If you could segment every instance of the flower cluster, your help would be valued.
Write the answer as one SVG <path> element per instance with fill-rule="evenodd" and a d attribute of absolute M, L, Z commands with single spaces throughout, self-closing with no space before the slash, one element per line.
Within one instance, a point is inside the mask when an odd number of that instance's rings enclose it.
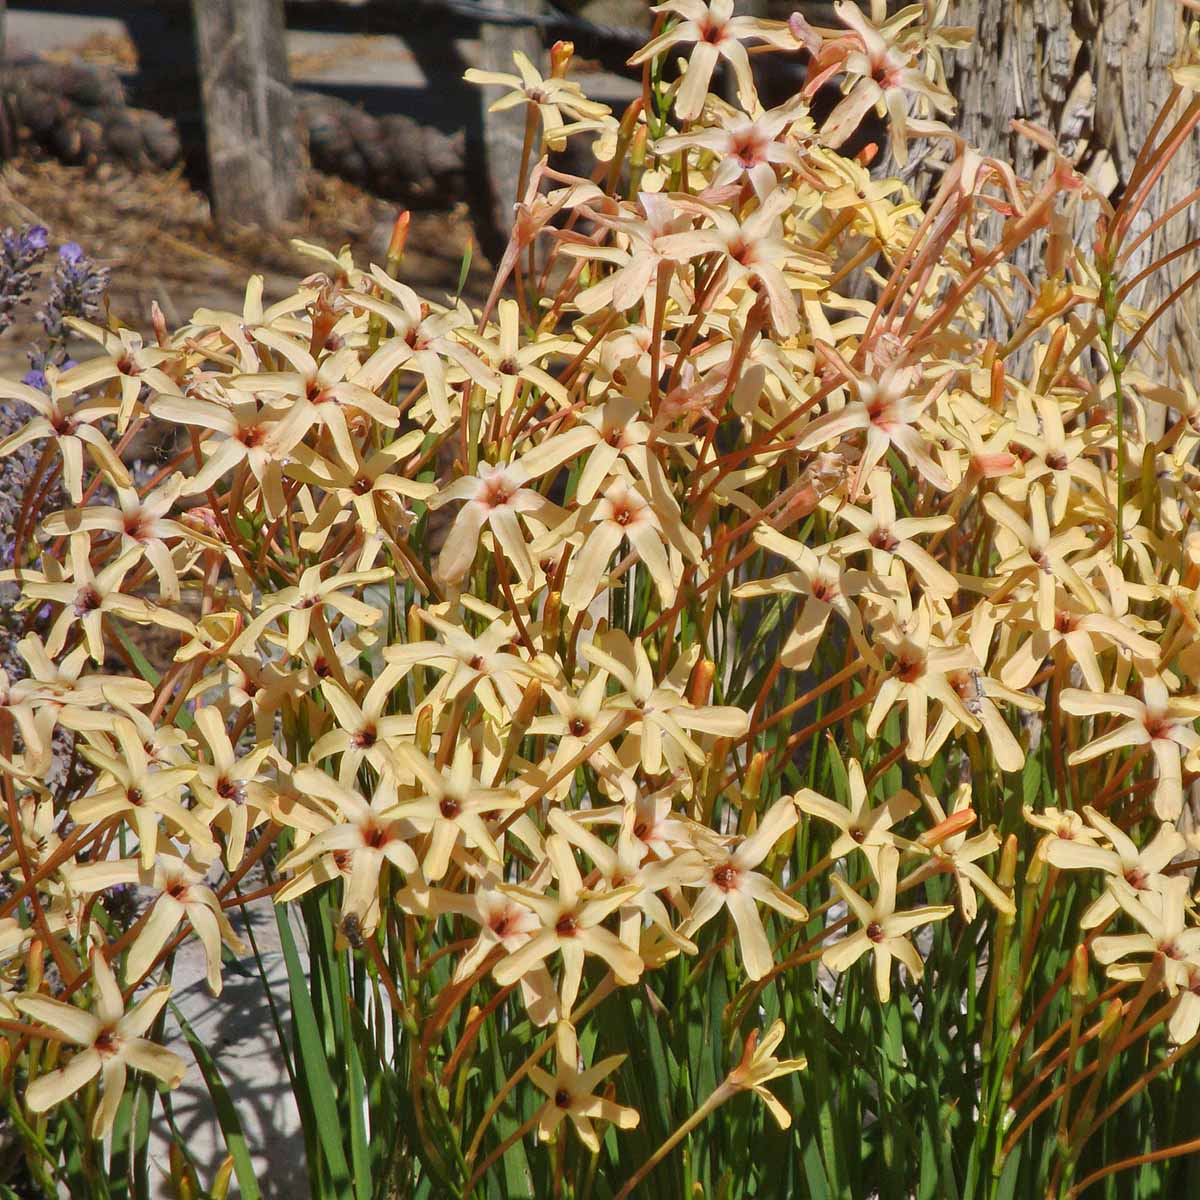
<path fill-rule="evenodd" d="M 48 232 L 43 226 L 30 226 L 18 232 L 7 227 L 0 236 L 0 332 L 8 328 L 13 322 L 13 310 L 22 302 L 26 303 L 36 280 L 36 268 L 44 256 L 48 243 Z"/>
<path fill-rule="evenodd" d="M 46 344 L 33 347 L 29 354 L 30 370 L 23 379 L 28 384 L 46 391 L 46 368 L 52 367 L 58 370 L 68 369 L 72 364 L 68 356 L 67 343 L 73 331 L 71 321 L 90 321 L 101 314 L 110 274 L 108 268 L 101 267 L 88 257 L 77 242 L 67 242 L 60 247 L 45 302 L 38 314 L 46 336 Z"/>
<path fill-rule="evenodd" d="M 949 132 L 906 113 L 910 95 L 946 113 L 930 5 L 875 23 L 841 2 L 842 32 L 735 17 L 727 0 L 672 0 L 657 10 L 671 20 L 645 48 L 646 94 L 618 120 L 557 75 L 478 76 L 530 110 L 518 220 L 487 305 L 420 297 L 399 278 L 403 223 L 385 269 L 310 248 L 318 268 L 293 294 L 269 306 L 253 278 L 240 313 L 205 310 L 148 344 L 132 331 L 74 320 L 96 353 L 70 370 L 45 366 L 46 390 L 0 381 L 30 420 L 0 454 L 32 441 L 45 452 L 29 496 L 61 476 L 71 505 L 42 519 L 12 572 L 29 611 L 21 677 L 0 679 L 0 733 L 11 896 L 0 912 L 3 1023 L 31 1115 L 102 1079 L 91 1128 L 108 1132 L 128 1065 L 173 1082 L 178 1064 L 144 1040 L 172 985 L 164 963 L 185 936 L 200 939 L 212 992 L 221 991 L 223 948 L 245 953 L 230 919 L 248 871 L 261 868 L 277 904 L 325 901 L 336 951 L 359 961 L 413 1045 L 413 1077 L 436 1068 L 466 1096 L 474 1051 L 501 1056 L 505 1028 L 547 1029 L 554 1067 L 518 1066 L 470 1142 L 433 1161 L 466 1192 L 511 1141 L 479 1160 L 490 1116 L 525 1074 L 542 1095 L 525 1131 L 554 1139 L 566 1119 L 593 1155 L 605 1124 L 632 1130 L 640 1114 L 612 1098 L 621 1054 L 591 1058 L 608 998 L 685 990 L 697 972 L 728 970 L 732 1024 L 752 1023 L 742 1062 L 713 1096 L 755 1090 L 783 1125 L 792 1115 L 762 1084 L 804 1064 L 770 1057 L 785 1031 L 774 1025 L 755 1058 L 762 1000 L 805 963 L 821 963 L 824 982 L 795 1003 L 831 1006 L 869 958 L 879 1002 L 920 981 L 932 940 L 1011 930 L 1022 846 L 1033 890 L 1053 872 L 1086 872 L 1096 885 L 1080 924 L 1094 957 L 1118 983 L 1163 990 L 1172 1039 L 1189 1042 L 1200 1018 L 1200 928 L 1178 860 L 1187 848 L 1187 786 L 1200 771 L 1195 388 L 1128 366 L 1146 317 L 1125 305 L 1120 276 L 1131 212 L 1109 213 L 1098 286 L 1083 256 L 1057 255 L 1058 270 L 1003 343 L 983 336 L 985 303 L 1020 286 L 1006 259 L 1083 193 L 1065 167 L 1037 188 L 959 148 L 929 206 L 837 150 L 873 106 L 889 112 L 898 158 L 909 135 Z M 802 95 L 774 111 L 760 106 L 744 43 L 809 57 L 812 80 L 841 79 L 845 97 L 819 129 Z M 592 177 L 564 175 L 539 154 L 580 133 L 598 136 Z M 171 461 L 139 483 L 127 456 L 134 433 L 156 427 Z M 131 928 L 114 932 L 96 900 L 136 883 L 143 904 Z M 438 1089 L 416 1086 L 417 1115 L 462 1131 Z M 733 68 L 740 111 L 707 92 L 719 56 Z M 46 785 L 56 732 L 70 742 L 72 769 Z M 681 80 L 662 79 L 662 53 L 691 47 Z M 138 646 L 146 629 L 174 649 L 152 665 Z M 982 243 L 983 210 L 1004 216 L 996 243 Z M 991 1011 L 1020 1003 L 1017 971 Z M 57 1067 L 36 1048 L 63 1041 Z M 873 299 L 848 284 L 865 271 Z"/>

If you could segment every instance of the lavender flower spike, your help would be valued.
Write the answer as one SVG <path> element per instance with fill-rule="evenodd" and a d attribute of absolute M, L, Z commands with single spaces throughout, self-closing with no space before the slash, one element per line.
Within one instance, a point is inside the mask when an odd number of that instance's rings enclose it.
<path fill-rule="evenodd" d="M 41 226 L 30 226 L 18 233 L 7 227 L 0 236 L 0 333 L 12 324 L 14 308 L 22 301 L 28 302 L 28 294 L 32 289 L 36 275 L 35 268 L 44 255 L 48 242 L 47 230 Z"/>

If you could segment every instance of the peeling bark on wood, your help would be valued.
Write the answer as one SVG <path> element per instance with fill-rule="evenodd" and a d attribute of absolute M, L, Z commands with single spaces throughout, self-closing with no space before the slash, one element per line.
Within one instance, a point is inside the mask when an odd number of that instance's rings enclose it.
<path fill-rule="evenodd" d="M 214 213 L 218 220 L 233 225 L 273 226 L 297 215 L 303 155 L 295 101 L 290 88 L 285 48 L 282 0 L 192 0 Z"/>
<path fill-rule="evenodd" d="M 1016 117 L 1045 126 L 1058 138 L 1064 153 L 1100 192 L 1116 202 L 1130 176 L 1136 156 L 1173 85 L 1168 70 L 1182 46 L 1186 28 L 1185 12 L 1172 0 L 1038 0 L 1014 5 L 1010 0 L 954 0 L 948 23 L 974 28 L 977 39 L 965 54 L 946 56 L 950 86 L 961 107 L 951 123 L 986 154 L 1010 160 L 1018 172 L 1041 183 L 1053 167 L 1044 151 L 1009 128 Z M 1200 135 L 1194 133 L 1180 150 L 1133 230 L 1138 232 L 1200 182 Z M 1169 342 L 1192 371 L 1200 365 L 1200 345 L 1196 337 L 1200 298 L 1194 288 L 1143 344 L 1161 354 Z M 1130 277 L 1170 250 L 1200 236 L 1200 206 L 1193 205 L 1140 248 L 1124 273 Z M 1184 256 L 1161 271 L 1132 297 L 1148 313 L 1196 267 L 1196 256 Z M 1095 204 L 1075 221 L 1076 244 L 1090 246 L 1094 236 Z M 1026 270 L 1039 259 L 1044 239 L 1023 250 L 1016 263 Z"/>

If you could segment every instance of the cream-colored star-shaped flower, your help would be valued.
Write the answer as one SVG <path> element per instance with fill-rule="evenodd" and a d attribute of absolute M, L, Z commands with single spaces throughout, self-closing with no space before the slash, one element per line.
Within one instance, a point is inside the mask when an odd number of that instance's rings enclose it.
<path fill-rule="evenodd" d="M 92 1137 L 102 1138 L 111 1131 L 125 1086 L 129 1068 L 149 1072 L 168 1087 L 177 1087 L 183 1080 L 185 1064 L 178 1056 L 144 1037 L 170 996 L 170 987 L 164 986 L 152 990 L 128 1010 L 111 969 L 100 950 L 92 949 L 90 956 L 95 995 L 94 1012 L 85 1011 L 74 1005 L 40 995 L 19 995 L 14 1002 L 21 1012 L 64 1036 L 65 1040 L 81 1047 L 64 1066 L 34 1079 L 25 1090 L 25 1105 L 31 1112 L 40 1113 L 68 1098 L 100 1074 L 104 1090 L 91 1125 Z"/>
<path fill-rule="evenodd" d="M 678 929 L 682 936 L 689 937 L 723 908 L 728 911 L 736 927 L 743 964 L 749 977 L 756 981 L 767 975 L 773 964 L 771 945 L 756 905 L 762 903 L 793 920 L 806 920 L 807 910 L 762 873 L 756 870 L 782 836 L 797 823 L 797 811 L 792 799 L 784 796 L 763 815 L 757 830 L 731 850 L 717 845 L 703 845 L 709 875 L 692 904 L 691 913 Z"/>
<path fill-rule="evenodd" d="M 839 973 L 845 971 L 867 953 L 873 954 L 875 982 L 879 1000 L 885 1004 L 890 998 L 892 963 L 898 961 L 905 966 L 914 981 L 920 980 L 924 971 L 924 963 L 906 935 L 915 928 L 947 917 L 954 910 L 952 905 L 931 905 L 900 912 L 895 909 L 899 852 L 893 845 L 881 847 L 878 858 L 877 895 L 872 904 L 840 876 L 833 875 L 833 885 L 862 925 L 860 930 L 828 946 L 821 956 L 822 965 Z"/>

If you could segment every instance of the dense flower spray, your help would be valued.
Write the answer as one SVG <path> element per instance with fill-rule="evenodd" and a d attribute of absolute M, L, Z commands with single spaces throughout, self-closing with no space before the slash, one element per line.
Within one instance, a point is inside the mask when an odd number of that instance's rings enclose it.
<path fill-rule="evenodd" d="M 884 1054 L 861 1123 L 870 1128 L 924 1040 L 954 1046 L 970 1091 L 936 1118 L 975 1129 L 963 1178 L 1042 1170 L 1068 1189 L 1119 1109 L 1155 1082 L 1137 1064 L 1160 1036 L 1173 1066 L 1195 1040 L 1200 982 L 1188 788 L 1200 772 L 1195 381 L 1137 353 L 1150 317 L 1127 306 L 1131 230 L 1167 154 L 1200 120 L 1188 67 L 1118 209 L 1091 195 L 1065 162 L 1038 188 L 955 139 L 939 54 L 961 39 L 931 2 L 888 15 L 838 2 L 839 30 L 735 16 L 730 0 L 669 0 L 642 52 L 643 94 L 618 118 L 566 79 L 572 48 L 556 46 L 549 77 L 519 57 L 516 74 L 471 75 L 529 113 L 513 234 L 485 306 L 420 297 L 402 281 L 404 221 L 381 268 L 317 250 L 314 274 L 272 306 L 252 279 L 241 314 L 206 310 L 147 341 L 102 311 L 103 274 L 73 245 L 60 249 L 43 318 L 52 343 L 31 382 L 0 382 L 0 396 L 26 416 L 0 454 L 37 449 L 6 577 L 22 594 L 21 666 L 0 677 L 0 785 L 7 824 L 0 909 L 0 1020 L 11 1103 L 36 1136 L 129 1135 L 121 1097 L 129 1067 L 175 1084 L 179 1062 L 155 1043 L 179 944 L 197 936 L 211 992 L 222 989 L 222 950 L 246 960 L 238 909 L 270 896 L 277 903 L 299 1035 L 288 1051 L 321 1180 L 388 1171 L 398 1194 L 462 1194 L 528 1177 L 539 1194 L 590 1196 L 598 1168 L 621 1197 L 668 1170 L 668 1154 L 719 1107 L 754 1146 L 763 1126 L 817 1127 L 805 1056 Z M 1104 213 L 1097 254 L 1055 258 L 1057 301 L 987 338 L 984 303 L 1022 287 L 1009 255 L 1086 200 Z M 928 204 L 839 150 L 871 110 L 886 114 L 898 159 L 918 135 L 949 151 L 942 187 Z M 759 52 L 806 59 L 802 93 L 765 111 L 749 63 Z M 37 230 L 4 236 L 3 312 L 21 300 L 46 241 Z M 695 1140 L 678 1177 L 725 1195 L 743 1185 Z M 792 1158 L 834 1179 L 841 1157 L 825 1124 Z M 572 139 L 592 142 L 594 169 L 570 176 L 545 157 Z M 130 446 L 145 431 L 166 447 L 162 469 L 135 471 Z M 807 106 L 827 81 L 843 93 L 822 125 Z M 66 328 L 93 343 L 76 367 L 59 353 Z M 70 746 L 70 769 L 46 783 L 52 739 Z M 303 913 L 310 966 L 297 957 L 287 911 Z M 710 93 L 717 68 L 733 72 L 736 106 Z M 66 498 L 44 515 L 41 500 L 61 479 Z"/>

